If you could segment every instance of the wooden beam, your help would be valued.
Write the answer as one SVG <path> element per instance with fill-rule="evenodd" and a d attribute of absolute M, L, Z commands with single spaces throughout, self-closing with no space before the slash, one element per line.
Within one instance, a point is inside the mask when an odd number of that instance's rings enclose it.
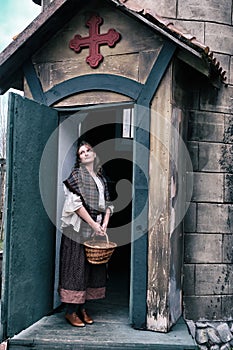
<path fill-rule="evenodd" d="M 145 228 L 148 230 L 149 224 L 148 219 L 149 205 L 148 201 L 149 173 L 150 136 L 150 104 L 167 69 L 176 50 L 176 45 L 169 41 L 165 41 L 143 88 L 138 98 L 135 110 L 135 128 L 134 147 L 133 154 L 134 158 L 133 167 L 133 184 L 134 188 L 133 207 L 132 230 L 132 243 L 131 248 L 132 252 L 131 275 L 131 293 L 130 314 L 131 322 L 135 328 L 146 328 L 147 306 L 148 247 L 148 233 Z M 142 171 L 138 171 L 138 164 L 143 164 L 143 171 L 147 181 L 143 189 L 137 185 L 143 184 Z M 143 223 L 138 225 L 136 218 L 140 211 Z M 138 226 L 142 227 L 140 234 Z M 138 233 L 142 236 L 137 238 Z"/>
<path fill-rule="evenodd" d="M 44 93 L 42 87 L 41 83 L 37 75 L 36 71 L 32 62 L 30 61 L 32 60 L 28 60 L 23 66 L 23 68 L 24 74 L 31 92 L 34 100 L 40 103 L 46 104 L 46 98 Z"/>
<path fill-rule="evenodd" d="M 50 106 L 71 95 L 87 91 L 92 91 L 96 90 L 103 91 L 109 91 L 119 93 L 130 97 L 135 100 L 137 99 L 144 85 L 136 81 L 125 77 L 109 74 L 91 74 L 89 75 L 81 76 L 73 78 L 58 84 L 45 93 L 48 105 Z"/>
<path fill-rule="evenodd" d="M 138 99 L 137 104 L 145 106 L 149 106 L 150 103 L 157 90 L 158 87 L 162 79 L 164 74 L 168 67 L 174 54 L 177 47 L 175 44 L 170 41 L 165 41 L 165 42 L 153 67 L 149 75 L 145 84 L 145 86 L 140 95 Z"/>

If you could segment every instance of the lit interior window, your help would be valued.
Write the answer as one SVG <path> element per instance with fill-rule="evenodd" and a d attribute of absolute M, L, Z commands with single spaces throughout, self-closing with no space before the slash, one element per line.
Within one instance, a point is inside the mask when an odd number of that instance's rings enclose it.
<path fill-rule="evenodd" d="M 134 111 L 132 108 L 128 108 L 123 110 L 123 120 L 122 137 L 125 138 L 133 138 L 134 128 L 133 129 L 134 121 Z"/>

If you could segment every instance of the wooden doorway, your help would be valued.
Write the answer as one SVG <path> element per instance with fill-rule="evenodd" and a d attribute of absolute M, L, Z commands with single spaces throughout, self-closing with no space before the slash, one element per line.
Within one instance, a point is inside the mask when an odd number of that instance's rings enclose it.
<path fill-rule="evenodd" d="M 73 112 L 67 111 L 60 111 L 60 121 L 62 126 L 63 121 L 71 119 L 71 127 L 69 126 L 72 135 L 69 136 L 69 130 L 61 129 L 59 140 L 59 147 L 61 154 L 64 147 L 64 143 L 70 142 L 70 150 L 67 155 L 68 160 L 63 161 L 63 165 L 65 168 L 58 177 L 58 211 L 61 212 L 62 204 L 62 182 L 74 164 L 75 160 L 75 150 L 79 141 L 84 140 L 90 143 L 95 149 L 99 157 L 105 173 L 109 179 L 110 185 L 110 190 L 114 204 L 114 213 L 111 219 L 108 232 L 110 240 L 117 242 L 118 246 L 113 255 L 108 265 L 108 271 L 109 283 L 111 287 L 116 284 L 121 285 L 121 289 L 129 302 L 131 239 L 132 201 L 132 174 L 133 136 L 130 130 L 131 126 L 129 121 L 132 119 L 133 110 L 132 105 L 122 105 L 118 106 L 86 108 Z M 57 248 L 55 290 L 54 306 L 59 306 L 59 297 L 57 293 L 58 278 L 59 256 L 60 236 L 58 231 Z M 76 133 L 77 142 L 73 143 L 74 133 Z M 57 162 L 62 164 L 62 159 Z M 58 220 L 60 217 L 60 213 L 58 213 Z M 57 225 L 59 229 L 59 222 Z"/>

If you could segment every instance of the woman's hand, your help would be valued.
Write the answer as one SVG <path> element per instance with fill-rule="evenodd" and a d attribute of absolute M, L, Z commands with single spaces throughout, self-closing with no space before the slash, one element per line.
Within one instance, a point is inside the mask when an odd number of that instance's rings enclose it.
<path fill-rule="evenodd" d="M 94 221 L 91 217 L 87 211 L 84 207 L 80 207 L 76 212 L 82 219 L 86 221 L 93 230 L 94 231 L 96 235 L 103 235 L 105 234 L 103 229 L 99 223 Z"/>
<path fill-rule="evenodd" d="M 104 232 L 103 225 L 102 227 L 99 223 L 95 222 L 93 222 L 95 223 L 91 225 L 91 226 L 94 231 L 96 235 L 105 235 L 105 230 Z"/>

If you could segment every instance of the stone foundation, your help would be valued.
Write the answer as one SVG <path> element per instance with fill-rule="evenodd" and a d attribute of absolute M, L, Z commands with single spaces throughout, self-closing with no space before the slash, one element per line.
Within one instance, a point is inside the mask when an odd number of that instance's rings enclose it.
<path fill-rule="evenodd" d="M 229 350 L 233 349 L 233 321 L 229 322 L 198 322 L 194 323 L 193 321 L 186 321 L 189 328 L 191 334 L 196 341 L 198 345 L 200 350 Z"/>

